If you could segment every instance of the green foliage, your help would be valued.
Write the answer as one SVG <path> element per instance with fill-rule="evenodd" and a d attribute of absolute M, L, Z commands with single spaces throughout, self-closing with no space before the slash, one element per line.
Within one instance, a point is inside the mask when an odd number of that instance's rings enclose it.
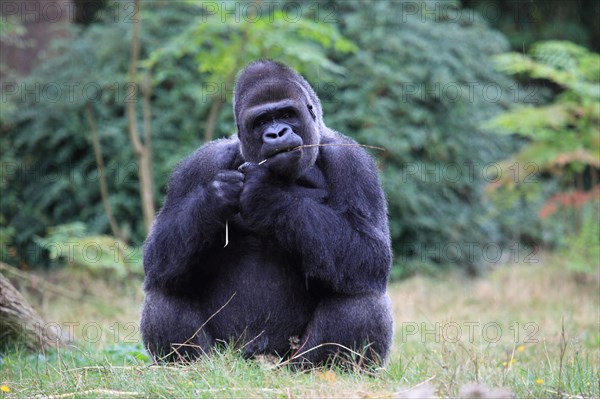
<path fill-rule="evenodd" d="M 231 110 L 220 106 L 228 103 L 236 71 L 253 58 L 266 57 L 282 60 L 307 76 L 323 101 L 326 123 L 363 143 L 387 148 L 387 153 L 377 155 L 388 198 L 397 277 L 418 269 L 461 268 L 473 273 L 483 266 L 482 247 L 490 243 L 504 245 L 519 235 L 505 234 L 517 221 L 526 223 L 536 215 L 511 208 L 498 217 L 498 209 L 485 195 L 484 188 L 494 176 L 494 161 L 508 157 L 517 146 L 515 139 L 482 129 L 480 125 L 519 98 L 509 80 L 495 70 L 488 57 L 506 51 L 507 41 L 470 12 L 465 20 L 449 20 L 447 12 L 406 12 L 406 8 L 425 3 L 385 1 L 346 1 L 303 6 L 301 17 L 290 22 L 283 3 L 257 17 L 213 14 L 196 2 L 142 3 L 142 67 L 152 74 L 151 102 L 156 196 L 160 206 L 169 173 L 180 160 L 200 145 L 208 124 L 214 119 L 214 137 L 228 135 L 235 131 Z M 131 24 L 106 18 L 85 28 L 73 28 L 69 39 L 54 42 L 54 56 L 45 61 L 29 77 L 17 82 L 19 88 L 78 82 L 72 98 L 64 88 L 58 101 L 17 92 L 8 96 L 14 107 L 3 127 L 7 151 L 2 153 L 0 161 L 10 167 L 1 180 L 3 187 L 9 187 L 0 207 L 6 227 L 12 227 L 11 245 L 28 263 L 40 263 L 26 255 L 40 250 L 31 238 L 45 235 L 48 227 L 84 221 L 88 236 L 103 235 L 110 231 L 100 197 L 86 108 L 91 107 L 103 149 L 111 208 L 119 225 L 133 246 L 140 245 L 144 237 L 139 200 L 137 168 L 126 132 L 125 102 L 128 94 L 127 72 Z M 87 93 L 80 88 L 91 81 L 98 88 Z M 445 4 L 460 10 L 456 1 Z M 331 9 L 335 18 L 324 20 Z M 207 86 L 217 84 L 217 92 Z"/>
<path fill-rule="evenodd" d="M 511 53 L 500 55 L 496 59 L 499 69 L 514 75 L 522 74 L 535 79 L 543 79 L 558 85 L 562 91 L 552 103 L 537 107 L 523 105 L 515 108 L 494 119 L 493 125 L 502 128 L 505 133 L 521 135 L 531 141 L 514 157 L 517 161 L 535 163 L 541 171 L 560 176 L 566 182 L 570 182 L 577 173 L 582 173 L 587 166 L 599 168 L 600 141 L 597 136 L 600 126 L 600 77 L 598 73 L 600 66 L 600 56 L 570 42 L 551 41 L 539 43 L 532 48 L 530 55 Z"/>
<path fill-rule="evenodd" d="M 308 8 L 300 9 L 299 17 L 290 19 L 290 14 L 284 10 L 286 2 L 264 7 L 260 3 L 255 7 L 241 8 L 239 3 L 221 3 L 219 12 L 212 14 L 198 4 L 196 12 L 199 16 L 180 34 L 152 53 L 142 65 L 152 70 L 158 82 L 173 75 L 178 60 L 190 56 L 198 66 L 198 72 L 205 76 L 201 81 L 189 82 L 194 88 L 196 101 L 204 103 L 211 102 L 211 111 L 205 123 L 205 141 L 212 140 L 216 136 L 234 134 L 233 116 L 227 107 L 227 112 L 222 112 L 222 105 L 231 104 L 234 82 L 236 73 L 251 61 L 262 58 L 276 59 L 287 64 L 303 74 L 313 76 L 319 73 L 340 73 L 344 70 L 326 56 L 325 49 L 345 53 L 356 51 L 354 44 L 341 36 L 335 24 L 327 24 L 319 21 L 313 16 Z M 239 10 L 234 15 L 222 15 L 229 6 Z M 294 7 L 301 7 L 296 2 Z"/>
<path fill-rule="evenodd" d="M 600 21 L 598 17 L 600 10 L 600 4 L 595 1 L 582 1 L 572 2 L 561 0 L 537 0 L 517 1 L 495 0 L 460 0 L 467 7 L 480 11 L 492 27 L 504 33 L 511 44 L 511 48 L 515 51 L 527 51 L 533 43 L 542 40 L 567 40 L 588 48 L 592 48 L 596 51 L 600 50 Z"/>
<path fill-rule="evenodd" d="M 150 356 L 147 354 L 141 342 L 137 342 L 133 343 L 117 343 L 104 347 L 102 352 L 104 353 L 105 357 L 104 361 L 113 364 L 138 364 L 149 363 L 151 360 Z"/>
<path fill-rule="evenodd" d="M 512 197 L 514 202 L 506 201 L 509 207 L 517 203 L 521 207 L 529 207 L 544 220 L 557 210 L 556 201 L 562 202 L 566 209 L 560 209 L 560 215 L 535 223 L 543 228 L 544 235 L 540 237 L 542 242 L 560 245 L 573 245 L 580 248 L 580 240 L 585 241 L 586 233 L 580 229 L 583 220 L 587 219 L 581 212 L 581 203 L 597 197 L 600 192 L 598 177 L 600 165 L 600 139 L 598 135 L 600 128 L 600 77 L 598 73 L 600 66 L 600 56 L 570 42 L 551 41 L 534 44 L 529 54 L 509 53 L 497 56 L 495 61 L 499 69 L 513 75 L 519 80 L 532 79 L 554 87 L 555 94 L 548 101 L 537 104 L 522 104 L 494 118 L 489 125 L 508 135 L 517 135 L 527 143 L 503 165 L 520 165 L 522 174 L 528 177 L 524 179 L 511 179 L 511 174 L 506 174 L 491 191 L 492 197 Z"/>
<path fill-rule="evenodd" d="M 45 264 L 46 256 L 32 240 L 34 236 L 43 236 L 48 226 L 84 221 L 89 233 L 94 235 L 110 231 L 100 198 L 98 173 L 92 149 L 90 127 L 86 118 L 86 108 L 90 105 L 103 149 L 111 208 L 119 225 L 133 245 L 139 245 L 144 237 L 143 227 L 138 217 L 141 213 L 139 196 L 138 169 L 127 135 L 125 105 L 131 92 L 127 76 L 131 24 L 114 17 L 115 13 L 106 12 L 102 21 L 85 28 L 72 25 L 68 38 L 53 42 L 53 56 L 45 60 L 28 77 L 14 81 L 14 93 L 6 93 L 12 112 L 3 115 L 2 151 L 1 155 L 3 196 L 0 207 L 6 225 L 15 228 L 11 246 L 18 254 L 17 259 L 37 266 Z M 157 196 L 163 192 L 167 177 L 177 162 L 196 148 L 199 141 L 197 121 L 202 119 L 207 106 L 194 100 L 188 83 L 198 79 L 196 67 L 190 58 L 178 62 L 176 78 L 169 79 L 154 87 L 152 96 L 154 144 L 159 150 L 154 155 L 154 172 Z M 144 4 L 142 31 L 142 54 L 146 55 L 179 33 L 194 18 L 186 5 L 155 3 Z"/>
<path fill-rule="evenodd" d="M 49 228 L 47 236 L 43 238 L 36 237 L 35 241 L 40 247 L 49 252 L 49 258 L 53 261 L 60 261 L 74 267 L 85 269 L 102 276 L 109 276 L 118 280 L 134 275 L 143 276 L 142 265 L 142 260 L 140 248 L 129 247 L 123 242 L 111 236 L 103 235 L 88 235 L 85 224 L 80 221 L 69 224 Z"/>
<path fill-rule="evenodd" d="M 11 45 L 22 47 L 26 45 L 23 40 L 26 30 L 22 22 L 16 15 L 12 15 L 3 17 L 0 21 L 0 42 Z"/>
<path fill-rule="evenodd" d="M 229 82 L 236 72 L 250 61 L 261 58 L 270 58 L 280 60 L 304 74 L 310 65 L 318 65 L 325 70 L 341 73 L 341 68 L 325 56 L 322 49 L 332 49 L 344 53 L 356 51 L 356 47 L 352 43 L 341 36 L 335 25 L 312 21 L 305 11 L 299 19 L 290 21 L 290 16 L 281 9 L 274 9 L 272 13 L 262 12 L 258 15 L 252 15 L 250 10 L 247 15 L 224 18 L 220 13 L 196 18 L 187 29 L 164 46 L 151 54 L 144 65 L 160 69 L 160 64 L 168 57 L 176 59 L 189 55 L 193 56 L 200 73 L 208 73 L 207 82 Z"/>
<path fill-rule="evenodd" d="M 494 70 L 490 57 L 506 50 L 507 44 L 501 35 L 489 29 L 483 21 L 477 18 L 461 21 L 444 20 L 444 13 L 435 14 L 430 6 L 412 2 L 339 2 L 342 33 L 361 48 L 357 53 L 342 58 L 341 63 L 348 72 L 345 77 L 334 82 L 335 92 L 324 100 L 325 118 L 328 125 L 354 136 L 361 143 L 385 147 L 388 153 L 379 154 L 383 182 L 388 196 L 391 227 L 396 263 L 395 274 L 400 275 L 425 267 L 456 267 L 473 272 L 480 269 L 485 260 L 481 256 L 481 248 L 489 243 L 502 245 L 504 238 L 499 234 L 502 220 L 490 218 L 494 209 L 484 196 L 483 188 L 487 182 L 484 173 L 489 165 L 493 179 L 493 161 L 506 156 L 516 146 L 511 138 L 497 136 L 482 129 L 479 125 L 514 100 L 511 82 Z M 406 12 L 417 4 L 424 6 L 416 9 L 428 13 Z M 486 92 L 486 86 L 497 90 Z"/>
<path fill-rule="evenodd" d="M 566 237 L 566 243 L 565 247 L 562 251 L 564 255 L 568 257 L 569 261 L 566 265 L 571 270 L 588 274 L 594 278 L 600 273 L 600 244 L 599 240 L 600 234 L 600 202 L 596 200 L 588 203 L 581 211 L 583 221 L 580 229 L 573 234 Z"/>
<path fill-rule="evenodd" d="M 8 100 L 3 106 L 1 145 L 3 199 L 0 205 L 3 231 L 12 234 L 10 243 L 2 241 L 3 252 L 17 253 L 16 260 L 36 265 L 45 264 L 46 254 L 31 240 L 36 236 L 43 236 L 48 226 L 83 221 L 89 234 L 96 235 L 110 231 L 100 197 L 98 173 L 92 149 L 90 126 L 85 114 L 89 106 L 96 122 L 105 160 L 110 205 L 116 220 L 132 245 L 140 245 L 144 238 L 139 197 L 138 168 L 127 135 L 125 104 L 130 99 L 131 87 L 127 77 L 130 48 L 131 24 L 113 16 L 122 14 L 108 11 L 101 15 L 102 19 L 85 27 L 71 26 L 68 38 L 53 42 L 52 56 L 45 60 L 28 77 L 11 82 L 13 91 L 5 93 Z M 142 4 L 141 21 L 141 58 L 149 58 L 142 68 L 151 68 L 153 85 L 151 101 L 154 157 L 155 196 L 161 204 L 168 176 L 177 163 L 199 146 L 210 105 L 204 84 L 221 78 L 219 65 L 228 65 L 227 74 L 236 72 L 228 62 L 228 57 L 240 55 L 238 67 L 259 54 L 286 57 L 287 52 L 296 52 L 286 61 L 302 70 L 307 70 L 308 63 L 316 63 L 334 71 L 336 66 L 323 55 L 323 47 L 346 52 L 354 47 L 337 33 L 335 26 L 302 19 L 293 24 L 286 24 L 280 10 L 274 10 L 273 23 L 261 19 L 255 23 L 223 24 L 216 17 L 207 15 L 196 2 L 178 3 L 151 2 Z M 219 136 L 233 133 L 233 117 L 228 109 L 222 113 L 215 130 Z M 248 37 L 245 47 L 239 48 L 239 41 L 245 31 Z M 108 7 L 120 7 L 119 2 L 112 2 Z M 267 53 L 267 46 L 273 46 L 274 53 Z M 180 53 L 173 57 L 175 47 Z"/>

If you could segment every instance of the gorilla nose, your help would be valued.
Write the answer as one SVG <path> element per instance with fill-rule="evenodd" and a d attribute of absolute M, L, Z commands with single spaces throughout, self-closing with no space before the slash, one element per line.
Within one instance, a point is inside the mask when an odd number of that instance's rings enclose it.
<path fill-rule="evenodd" d="M 288 126 L 280 124 L 276 124 L 271 126 L 264 132 L 262 137 L 263 143 L 275 144 L 279 142 L 284 141 L 291 130 Z"/>

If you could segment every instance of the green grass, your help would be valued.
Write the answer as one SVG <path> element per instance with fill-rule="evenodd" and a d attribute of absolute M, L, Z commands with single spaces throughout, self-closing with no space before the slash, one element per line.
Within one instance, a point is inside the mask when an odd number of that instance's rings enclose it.
<path fill-rule="evenodd" d="M 35 354 L 15 349 L 3 354 L 0 366 L 0 384 L 10 392 L 0 391 L 0 398 L 31 398 L 42 395 L 59 398 L 135 397 L 166 398 L 290 397 L 297 398 L 332 397 L 393 398 L 406 389 L 427 384 L 440 396 L 458 396 L 463 385 L 476 382 L 491 387 L 505 387 L 521 398 L 600 398 L 600 291 L 598 275 L 582 275 L 566 270 L 567 258 L 533 264 L 498 268 L 484 279 L 469 280 L 450 274 L 434 277 L 417 276 L 391 285 L 390 290 L 394 305 L 396 331 L 393 351 L 387 366 L 370 374 L 326 369 L 297 372 L 265 360 L 242 360 L 234 350 L 227 350 L 189 365 L 157 366 L 152 364 L 142 350 L 137 329 L 137 321 L 141 294 L 138 282 L 132 281 L 126 286 L 80 277 L 67 276 L 67 271 L 52 274 L 55 283 L 79 287 L 85 299 L 79 300 L 48 294 L 31 301 L 40 306 L 47 320 L 54 321 L 76 339 L 68 348 Z"/>

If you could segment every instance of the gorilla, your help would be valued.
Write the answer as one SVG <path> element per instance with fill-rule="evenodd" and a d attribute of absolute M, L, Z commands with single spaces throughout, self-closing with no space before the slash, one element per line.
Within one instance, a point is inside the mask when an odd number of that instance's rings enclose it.
<path fill-rule="evenodd" d="M 393 326 L 390 300 L 385 290 L 392 261 L 386 202 L 373 159 L 352 140 L 324 126 L 321 103 L 311 86 L 299 74 L 283 64 L 268 60 L 251 62 L 239 75 L 234 90 L 234 112 L 238 133 L 232 137 L 207 143 L 178 165 L 170 179 L 164 204 L 156 218 L 144 246 L 145 296 L 141 319 L 141 332 L 145 347 L 156 360 L 194 359 L 221 344 L 234 345 L 244 356 L 273 355 L 299 365 L 318 365 L 354 356 L 375 365 L 384 362 L 390 350 Z"/>

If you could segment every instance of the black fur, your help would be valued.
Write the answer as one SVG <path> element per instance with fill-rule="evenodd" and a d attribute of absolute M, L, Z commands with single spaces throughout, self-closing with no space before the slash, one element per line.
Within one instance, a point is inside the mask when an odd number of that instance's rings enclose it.
<path fill-rule="evenodd" d="M 391 261 L 391 253 L 386 204 L 373 161 L 363 149 L 355 146 L 326 146 L 295 149 L 299 144 L 356 144 L 352 140 L 325 127 L 320 102 L 310 85 L 298 74 L 284 65 L 270 61 L 256 61 L 241 72 L 235 87 L 234 111 L 238 128 L 238 136 L 207 143 L 182 162 L 171 177 L 165 202 L 145 243 L 144 258 L 146 297 L 142 314 L 141 331 L 145 345 L 155 358 L 176 359 L 179 355 L 194 358 L 221 342 L 235 343 L 246 355 L 273 354 L 318 364 L 326 361 L 343 346 L 360 351 L 367 343 L 367 358 L 381 362 L 388 356 L 392 334 L 392 316 L 386 287 Z M 226 220 L 229 244 L 224 248 Z M 310 351 L 324 342 L 340 345 L 326 345 Z"/>

